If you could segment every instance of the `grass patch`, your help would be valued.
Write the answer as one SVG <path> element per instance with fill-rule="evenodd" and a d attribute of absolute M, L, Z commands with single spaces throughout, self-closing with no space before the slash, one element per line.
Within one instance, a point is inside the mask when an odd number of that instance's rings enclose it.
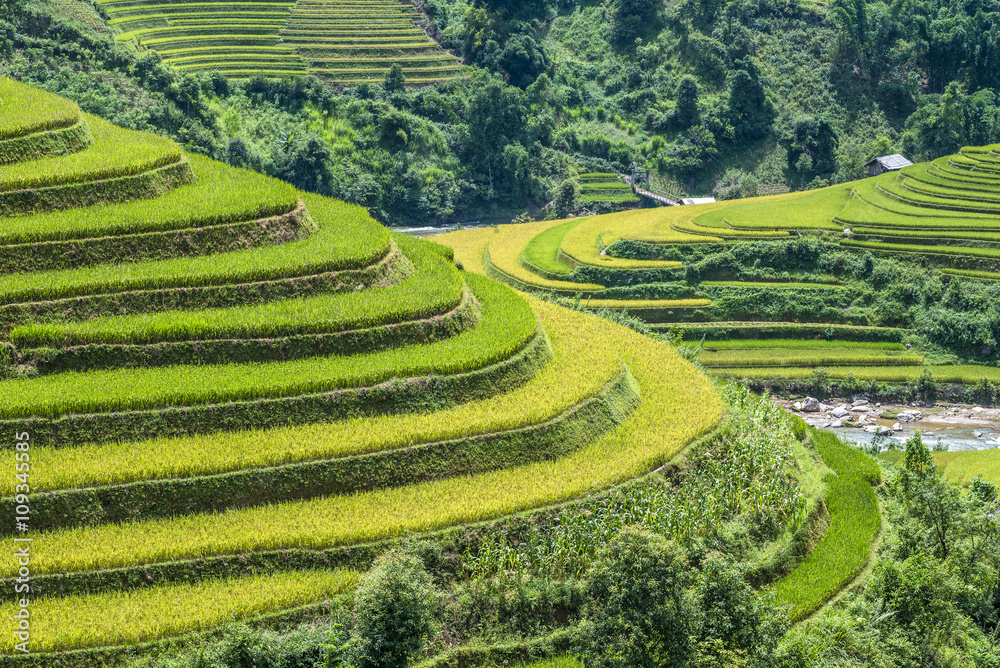
<path fill-rule="evenodd" d="M 830 525 L 818 546 L 788 575 L 777 582 L 772 588 L 779 602 L 791 605 L 791 619 L 798 620 L 817 609 L 853 579 L 868 562 L 872 544 L 881 528 L 881 517 L 876 494 L 871 486 L 880 480 L 880 470 L 874 460 L 841 441 L 832 433 L 812 429 L 811 437 L 822 459 L 836 475 L 830 479 L 826 500 L 830 515 Z"/>

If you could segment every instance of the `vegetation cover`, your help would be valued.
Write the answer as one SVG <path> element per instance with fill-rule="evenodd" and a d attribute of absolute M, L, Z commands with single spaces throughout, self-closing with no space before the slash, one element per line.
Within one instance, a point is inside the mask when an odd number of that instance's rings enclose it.
<path fill-rule="evenodd" d="M 878 3 L 673 5 L 617 0 L 590 5 L 433 0 L 426 4 L 238 3 L 212 13 L 208 4 L 5 2 L 0 30 L 1 71 L 79 100 L 86 114 L 55 101 L 50 130 L 30 114 L 0 149 L 7 174 L 2 321 L 0 374 L 8 427 L 26 428 L 56 469 L 36 501 L 44 529 L 34 526 L 37 597 L 67 635 L 48 647 L 79 650 L 29 659 L 60 664 L 337 665 L 518 663 L 575 652 L 592 665 L 672 661 L 679 665 L 989 665 L 994 658 L 995 488 L 980 478 L 963 494 L 940 479 L 918 438 L 878 476 L 843 445 L 812 439 L 803 426 L 732 386 L 719 390 L 683 360 L 696 357 L 720 375 L 747 374 L 752 387 L 914 399 L 992 396 L 997 329 L 991 284 L 997 156 L 990 8 L 929 5 L 897 12 Z M 456 255 L 391 236 L 358 207 L 325 199 L 330 194 L 367 206 L 384 222 L 448 221 L 528 211 L 543 222 L 451 235 Z M 711 192 L 720 203 L 600 214 L 634 200 L 620 178 L 634 167 L 649 171 L 650 188 L 672 198 Z M 117 618 L 123 634 L 66 619 L 67 610 L 110 602 L 179 614 Z M 858 182 L 868 158 L 897 151 L 934 161 Z M 796 617 L 855 586 L 810 622 L 787 632 L 785 603 Z M 880 479 L 887 532 L 871 559 L 877 514 L 871 489 Z M 146 446 L 150 457 L 109 476 L 109 459 Z M 559 303 L 531 300 L 459 269 L 485 273 Z M 353 601 L 341 568 L 369 570 Z M 165 137 L 108 144 L 137 130 L 155 130 Z M 351 332 L 355 350 L 315 342 Z M 480 68 L 465 71 L 428 34 Z M 227 190 L 201 208 L 211 178 Z M 291 182 L 289 187 L 229 167 L 244 167 Z M 385 620 L 415 614 L 393 637 Z M 588 356 L 579 341 L 589 334 L 603 343 Z M 216 629 L 232 616 L 256 628 Z M 169 141 L 230 165 L 187 156 Z M 106 370 L 117 350 L 130 368 Z M 711 349 L 703 341 L 759 342 Z M 158 165 L 154 144 L 177 160 Z M 649 587 L 648 571 L 672 587 Z M 529 389 L 553 394 L 533 403 Z M 2 503 L 16 509 L 16 488 Z"/>

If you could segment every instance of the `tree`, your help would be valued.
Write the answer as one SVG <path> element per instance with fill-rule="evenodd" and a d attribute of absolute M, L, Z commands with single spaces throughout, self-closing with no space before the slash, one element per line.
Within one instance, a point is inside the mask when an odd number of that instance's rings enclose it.
<path fill-rule="evenodd" d="M 399 63 L 393 62 L 385 76 L 383 86 L 386 93 L 391 94 L 403 92 L 405 89 L 405 76 Z"/>
<path fill-rule="evenodd" d="M 566 218 L 575 212 L 577 207 L 580 193 L 580 185 L 574 180 L 570 179 L 566 179 L 559 186 L 556 197 L 554 201 L 554 210 L 558 218 Z"/>
<path fill-rule="evenodd" d="M 676 543 L 655 534 L 629 529 L 617 536 L 598 556 L 588 575 L 587 583 L 588 603 L 585 633 L 595 665 L 605 668 L 680 668 L 687 665 L 694 655 L 694 647 L 691 638 L 697 620 L 691 613 L 691 598 L 686 590 L 691 583 L 693 575 L 683 551 Z"/>
<path fill-rule="evenodd" d="M 838 142 L 838 137 L 831 120 L 824 115 L 816 116 L 802 114 L 793 118 L 790 133 L 785 139 L 789 167 L 796 170 L 805 181 L 816 175 L 831 174 L 836 168 L 836 153 Z"/>
<path fill-rule="evenodd" d="M 729 72 L 727 85 L 729 93 L 728 109 L 730 122 L 733 128 L 736 141 L 753 140 L 763 137 L 769 132 L 774 116 L 773 106 L 766 96 L 757 65 L 748 57 L 736 63 L 738 68 Z"/>
<path fill-rule="evenodd" d="M 468 110 L 468 140 L 467 148 L 472 164 L 477 171 L 486 175 L 491 185 L 495 185 L 504 174 L 505 159 L 504 150 L 509 144 L 526 142 L 527 121 L 528 111 L 523 99 L 523 93 L 518 89 L 508 85 L 495 74 L 480 72 L 473 79 Z"/>
<path fill-rule="evenodd" d="M 636 38 L 644 36 L 651 30 L 656 28 L 659 24 L 663 3 L 659 0 L 615 0 L 611 10 L 611 24 L 609 38 L 612 43 L 620 48 L 630 48 L 635 42 Z"/>
<path fill-rule="evenodd" d="M 699 88 L 696 79 L 690 75 L 686 75 L 681 79 L 677 89 L 677 100 L 674 115 L 674 124 L 680 129 L 686 129 L 699 123 L 699 112 L 698 108 L 699 94 Z"/>
<path fill-rule="evenodd" d="M 304 137 L 291 137 L 284 142 L 283 150 L 276 162 L 276 176 L 302 189 L 323 194 L 329 194 L 333 179 L 331 170 L 332 156 L 329 145 L 312 132 Z"/>
<path fill-rule="evenodd" d="M 358 585 L 355 597 L 355 610 L 356 622 L 353 641 L 354 665 L 358 668 L 400 668 L 407 665 L 420 650 L 434 628 L 434 609 L 439 595 L 421 561 L 412 555 L 399 552 L 389 552 L 380 557 Z"/>
<path fill-rule="evenodd" d="M 730 563 L 717 553 L 706 558 L 694 590 L 700 624 L 697 634 L 699 653 L 714 656 L 735 654 L 750 659 L 755 663 L 761 663 L 771 656 L 786 628 L 785 618 L 774 606 L 773 597 L 768 594 L 759 594 L 746 582 L 741 568 Z"/>

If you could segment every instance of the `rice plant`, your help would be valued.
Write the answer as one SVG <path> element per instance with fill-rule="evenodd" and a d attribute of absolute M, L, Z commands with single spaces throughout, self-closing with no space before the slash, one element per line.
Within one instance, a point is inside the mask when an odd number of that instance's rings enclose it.
<path fill-rule="evenodd" d="M 178 162 L 182 159 L 181 150 L 173 141 L 150 133 L 133 131 L 117 127 L 97 117 L 84 114 L 94 138 L 94 143 L 87 148 L 77 152 L 41 160 L 5 165 L 0 165 L 0 192 L 133 175 Z"/>
<path fill-rule="evenodd" d="M 654 469 L 676 455 L 687 444 L 715 427 L 723 415 L 723 404 L 714 386 L 705 376 L 683 360 L 670 346 L 608 322 L 596 321 L 596 334 L 612 339 L 637 382 L 643 401 L 626 423 L 564 458 L 471 476 L 337 497 L 129 524 L 70 529 L 35 535 L 33 546 L 38 556 L 32 562 L 35 573 L 67 572 L 141 564 L 210 555 L 295 547 L 316 548 L 354 544 L 494 518 L 571 499 L 614 485 Z M 558 307 L 532 301 L 543 320 Z M 13 564 L 0 567 L 7 576 Z M 574 313 L 574 319 L 591 317 Z"/>
<path fill-rule="evenodd" d="M 360 573 L 347 570 L 317 570 L 279 573 L 213 580 L 192 584 L 168 585 L 130 591 L 54 598 L 32 598 L 31 605 L 32 648 L 38 653 L 135 644 L 210 629 L 233 621 L 248 620 L 268 613 L 323 601 L 351 591 L 360 579 Z M 15 602 L 0 604 L 5 633 L 0 645 L 0 651 L 10 654 L 14 652 Z"/>
<path fill-rule="evenodd" d="M 582 318 L 569 311 L 547 307 L 544 328 L 553 348 L 553 359 L 534 378 L 517 390 L 432 413 L 353 418 L 341 422 L 178 438 L 163 438 L 133 443 L 112 442 L 65 448 L 37 445 L 32 450 L 34 488 L 38 491 L 107 485 L 142 480 L 203 475 L 319 459 L 356 455 L 525 427 L 549 420 L 597 393 L 622 370 L 616 343 L 607 336 L 601 320 Z M 0 478 L 0 496 L 12 496 L 17 480 Z"/>

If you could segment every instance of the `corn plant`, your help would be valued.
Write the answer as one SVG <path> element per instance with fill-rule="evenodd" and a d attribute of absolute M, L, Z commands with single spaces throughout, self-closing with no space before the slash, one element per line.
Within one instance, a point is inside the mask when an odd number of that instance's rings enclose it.
<path fill-rule="evenodd" d="M 628 526 L 635 526 L 686 542 L 709 533 L 728 521 L 739 518 L 755 519 L 769 514 L 783 523 L 799 518 L 805 507 L 804 495 L 786 471 L 793 461 L 792 446 L 796 440 L 784 413 L 767 398 L 758 398 L 741 386 L 727 385 L 722 391 L 733 412 L 734 419 L 723 440 L 697 455 L 691 469 L 677 486 L 671 487 L 658 477 L 648 478 L 633 486 L 612 492 L 600 499 L 558 513 L 547 526 L 531 528 L 523 539 L 517 542 L 502 536 L 487 536 L 476 550 L 466 550 L 463 564 L 472 582 L 490 587 L 517 586 L 530 577 L 561 580 L 580 576 L 600 548 Z"/>

